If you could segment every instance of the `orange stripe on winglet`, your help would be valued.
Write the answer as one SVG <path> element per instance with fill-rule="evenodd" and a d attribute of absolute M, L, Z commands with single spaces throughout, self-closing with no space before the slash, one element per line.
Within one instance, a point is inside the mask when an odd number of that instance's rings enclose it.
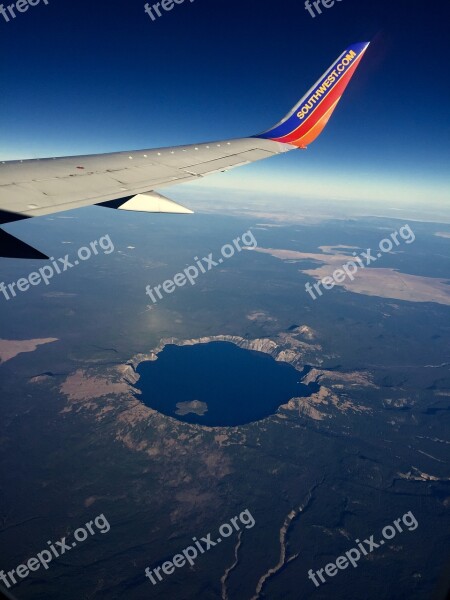
<path fill-rule="evenodd" d="M 304 148 L 314 141 L 318 137 L 325 127 L 330 119 L 333 112 L 341 97 L 339 97 L 333 105 L 329 109 L 321 118 L 305 135 L 296 140 L 288 143 L 296 146 L 300 148 Z"/>

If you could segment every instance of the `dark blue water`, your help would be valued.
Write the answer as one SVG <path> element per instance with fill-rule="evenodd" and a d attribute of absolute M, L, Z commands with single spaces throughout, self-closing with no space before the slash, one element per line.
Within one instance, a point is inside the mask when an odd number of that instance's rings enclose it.
<path fill-rule="evenodd" d="M 225 341 L 191 346 L 167 345 L 155 361 L 142 362 L 137 369 L 140 378 L 136 386 L 142 393 L 139 397 L 146 405 L 164 414 L 186 422 L 214 426 L 236 426 L 260 420 L 276 412 L 279 406 L 293 397 L 307 396 L 312 392 L 309 388 L 299 382 L 301 374 L 289 364 L 276 362 L 273 358 L 263 353 L 245 350 Z M 202 416 L 192 413 L 184 415 L 176 414 L 178 403 L 195 401 L 206 403 L 208 411 Z"/>

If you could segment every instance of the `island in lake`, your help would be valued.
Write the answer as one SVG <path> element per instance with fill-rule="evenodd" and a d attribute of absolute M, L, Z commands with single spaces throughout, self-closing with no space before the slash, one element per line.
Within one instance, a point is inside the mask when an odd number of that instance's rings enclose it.
<path fill-rule="evenodd" d="M 190 402 L 180 402 L 176 404 L 177 407 L 176 414 L 182 416 L 193 413 L 199 416 L 203 416 L 208 410 L 208 406 L 207 403 L 198 400 L 194 400 Z"/>

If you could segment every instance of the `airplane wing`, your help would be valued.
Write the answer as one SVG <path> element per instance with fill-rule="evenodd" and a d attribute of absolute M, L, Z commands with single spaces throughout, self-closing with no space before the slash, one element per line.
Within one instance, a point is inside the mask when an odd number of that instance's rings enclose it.
<path fill-rule="evenodd" d="M 259 138 L 244 138 L 211 143 L 158 149 L 95 155 L 7 162 L 0 166 L 0 210 L 31 217 L 122 199 L 124 205 L 132 206 L 130 199 L 163 187 L 198 179 L 210 174 L 253 162 L 295 148 L 289 145 Z M 140 203 L 136 204 L 136 210 L 146 211 L 145 200 L 141 199 Z M 157 206 L 149 202 L 149 213 Z M 162 205 L 162 212 L 171 207 Z"/>
<path fill-rule="evenodd" d="M 166 186 L 200 179 L 210 174 L 227 170 L 299 148 L 305 149 L 323 130 L 364 54 L 369 43 L 358 43 L 348 47 L 282 121 L 269 130 L 256 136 L 192 145 L 104 154 L 1 162 L 0 167 L 0 225 L 20 219 L 44 215 L 91 205 L 97 205 L 132 211 L 186 213 L 192 212 L 161 195 L 156 191 Z M 19 249 L 12 249 L 10 236 L 0 229 L 0 236 L 8 247 L 4 256 L 16 255 Z"/>

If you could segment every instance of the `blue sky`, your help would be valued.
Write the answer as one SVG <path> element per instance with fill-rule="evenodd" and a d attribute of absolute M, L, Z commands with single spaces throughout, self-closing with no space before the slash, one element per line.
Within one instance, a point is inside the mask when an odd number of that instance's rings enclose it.
<path fill-rule="evenodd" d="M 305 9 L 303 0 L 187 0 L 154 22 L 145 14 L 143 0 L 49 0 L 48 6 L 42 3 L 7 23 L 0 16 L 1 87 L 0 106 L 0 159 L 102 152 L 188 143 L 248 135 L 265 130 L 284 116 L 349 43 L 371 39 L 372 44 L 323 135 L 305 152 L 295 152 L 205 181 L 205 185 L 265 189 L 284 187 L 286 193 L 385 200 L 392 193 L 397 201 L 449 202 L 450 83 L 446 67 L 450 44 L 447 28 L 450 17 L 448 2 L 438 0 L 427 4 L 409 0 L 364 2 L 357 0 L 342 0 L 313 19 Z"/>

